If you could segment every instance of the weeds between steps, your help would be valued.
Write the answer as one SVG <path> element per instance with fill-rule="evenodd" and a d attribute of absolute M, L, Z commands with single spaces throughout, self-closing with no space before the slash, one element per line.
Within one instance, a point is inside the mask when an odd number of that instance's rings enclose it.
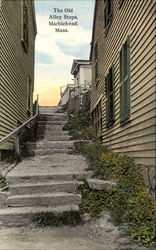
<path fill-rule="evenodd" d="M 81 222 L 81 218 L 80 213 L 79 211 L 65 211 L 61 213 L 47 212 L 42 212 L 37 214 L 32 217 L 32 222 L 33 222 L 38 226 L 55 226 L 68 225 L 72 225 L 74 226 L 80 223 Z"/>
<path fill-rule="evenodd" d="M 81 188 L 82 194 L 82 199 L 81 210 L 90 213 L 94 217 L 99 216 L 100 212 L 106 209 L 111 211 L 113 222 L 118 225 L 131 235 L 136 240 L 140 243 L 147 246 L 155 246 L 155 235 L 155 217 L 156 213 L 154 203 L 150 195 L 147 187 L 145 186 L 142 171 L 139 165 L 134 162 L 134 160 L 126 156 L 122 156 L 118 154 L 108 151 L 106 147 L 102 146 L 100 143 L 96 142 L 92 144 L 85 146 L 82 145 L 77 147 L 77 152 L 85 155 L 90 161 L 92 171 L 93 170 L 95 178 L 114 181 L 117 183 L 117 187 L 113 187 L 110 191 L 98 191 L 90 189 L 87 183 Z"/>
<path fill-rule="evenodd" d="M 89 112 L 83 110 L 76 113 L 70 113 L 68 116 L 68 122 L 66 125 L 66 129 L 70 130 L 69 131 L 69 135 L 73 136 L 72 137 L 72 139 L 77 140 L 77 139 L 81 140 L 81 139 L 85 140 L 89 140 L 93 138 L 94 136 L 94 132 L 92 124 L 92 120 Z"/>
<path fill-rule="evenodd" d="M 104 209 L 111 211 L 113 221 L 132 236 L 137 242 L 146 246 L 156 246 L 155 216 L 156 214 L 155 206 L 147 188 L 144 183 L 143 174 L 140 166 L 134 162 L 134 160 L 126 156 L 123 156 L 112 152 L 98 141 L 95 141 L 91 144 L 87 145 L 83 145 L 80 143 L 76 143 L 75 153 L 81 154 L 87 157 L 90 162 L 91 169 L 94 173 L 94 177 L 99 179 L 115 181 L 117 186 L 108 191 L 101 191 L 91 190 L 86 182 L 81 188 L 82 196 L 81 213 L 86 212 L 90 213 L 94 217 L 98 217 Z M 83 136 L 87 130 L 86 129 L 91 126 L 91 119 L 87 113 L 87 115 L 80 111 L 79 113 L 73 114 L 69 119 L 69 125 L 70 132 L 74 139 L 94 139 L 93 132 L 91 136 Z"/>

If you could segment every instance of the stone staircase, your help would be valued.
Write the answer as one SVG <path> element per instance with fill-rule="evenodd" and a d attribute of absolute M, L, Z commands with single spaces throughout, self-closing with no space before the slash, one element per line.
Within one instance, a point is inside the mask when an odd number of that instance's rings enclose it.
<path fill-rule="evenodd" d="M 69 135 L 67 131 L 63 131 L 63 126 L 65 125 L 67 118 L 66 114 L 58 112 L 58 107 L 40 107 L 40 113 L 38 122 L 37 141 L 28 143 L 29 157 L 20 162 L 13 170 L 8 173 L 7 177 L 7 181 L 9 185 L 10 196 L 6 199 L 6 207 L 0 210 L 0 225 L 19 226 L 30 222 L 33 215 L 42 212 L 52 212 L 77 211 L 79 210 L 79 205 L 81 202 L 81 195 L 78 190 L 78 187 L 83 184 L 82 179 L 91 177 L 92 173 L 90 171 L 86 171 L 88 167 L 86 160 L 83 156 L 71 154 L 67 154 L 74 148 L 74 143 Z"/>

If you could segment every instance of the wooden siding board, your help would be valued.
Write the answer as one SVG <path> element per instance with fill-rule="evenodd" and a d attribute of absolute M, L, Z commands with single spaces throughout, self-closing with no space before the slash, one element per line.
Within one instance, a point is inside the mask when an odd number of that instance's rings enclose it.
<path fill-rule="evenodd" d="M 110 131 L 107 131 L 105 127 L 104 134 L 104 142 L 105 140 L 105 139 L 109 139 L 109 137 L 113 135 L 113 139 L 119 138 L 122 139 L 121 142 L 122 144 L 122 140 L 127 139 L 132 137 L 132 133 L 133 135 L 134 133 L 137 138 L 137 133 L 141 132 L 140 133 L 140 135 L 145 135 L 147 132 L 146 128 L 147 129 L 151 129 L 151 134 L 155 133 L 155 123 L 154 125 L 155 120 L 155 116 L 154 115 L 152 119 L 151 116 L 147 121 L 147 119 L 141 123 L 139 122 L 134 124 L 130 126 L 125 127 L 121 130 L 118 126 L 117 129 L 113 128 L 110 129 Z"/>
<path fill-rule="evenodd" d="M 125 133 L 124 138 L 121 143 L 121 139 L 122 135 L 120 133 L 119 136 L 113 137 L 111 141 L 111 144 L 119 144 L 119 145 L 123 143 L 128 143 L 132 141 L 136 144 L 142 140 L 146 140 L 146 141 L 150 140 L 152 141 L 155 140 L 154 134 L 155 136 L 155 130 L 154 126 L 147 126 L 149 127 L 139 129 L 136 131 L 135 132 L 133 131 L 127 135 Z M 105 138 L 105 143 L 109 143 L 109 138 Z M 144 136 L 143 134 L 143 129 L 145 132 Z M 152 140 L 151 139 L 152 137 Z"/>

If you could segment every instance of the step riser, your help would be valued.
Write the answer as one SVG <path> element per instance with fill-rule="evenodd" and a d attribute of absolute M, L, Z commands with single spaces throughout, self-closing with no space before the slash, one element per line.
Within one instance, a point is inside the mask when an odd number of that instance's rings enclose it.
<path fill-rule="evenodd" d="M 54 151 L 58 149 L 59 151 L 59 149 L 62 150 L 70 149 L 74 149 L 74 146 L 72 145 L 57 145 L 57 143 L 55 147 L 55 145 L 44 145 L 46 146 L 42 145 L 44 146 L 37 145 L 33 146 L 32 144 L 32 146 L 28 146 L 28 149 L 31 150 L 37 149 L 35 150 L 41 150 L 42 148 L 43 151 L 46 150 L 54 150 Z M 44 150 L 43 149 L 44 147 Z"/>
<path fill-rule="evenodd" d="M 61 131 L 57 130 L 56 131 L 52 130 L 51 131 L 49 130 L 40 130 L 38 131 L 37 132 L 37 136 L 48 136 L 46 137 L 51 136 L 51 137 L 55 136 L 53 137 L 59 136 L 63 136 L 63 137 L 67 136 L 68 138 L 69 134 L 68 136 L 68 131 L 64 131 L 60 130 Z"/>
<path fill-rule="evenodd" d="M 65 142 L 65 141 L 63 142 L 51 142 L 35 143 L 28 143 L 27 146 L 28 144 L 28 148 L 29 150 L 38 149 L 43 149 L 41 150 L 45 149 L 43 150 L 48 149 L 73 149 L 74 147 L 74 143 L 69 141 Z"/>
<path fill-rule="evenodd" d="M 63 131 L 63 126 L 59 126 L 55 125 L 57 126 L 53 126 L 47 127 L 49 126 L 45 127 L 47 126 L 39 126 L 37 131 L 38 133 L 49 132 L 49 133 L 53 132 L 57 133 L 55 132 L 59 133 L 62 132 L 66 134 L 68 131 Z"/>
<path fill-rule="evenodd" d="M 79 195 L 74 195 L 70 197 L 68 196 L 46 197 L 34 197 L 24 198 L 26 197 L 19 198 L 15 198 L 9 197 L 6 202 L 8 206 L 15 207 L 19 207 L 36 206 L 50 206 L 70 205 L 75 204 L 77 205 L 81 203 L 81 196 Z"/>
<path fill-rule="evenodd" d="M 0 213 L 0 226 L 16 226 L 14 227 L 21 226 L 26 226 L 32 223 L 33 216 L 37 215 L 37 214 L 42 212 L 43 213 L 51 212 L 54 214 L 61 214 L 64 212 L 76 211 L 77 212 L 79 211 L 79 207 L 76 205 L 72 205 L 74 206 L 66 206 L 50 208 L 51 207 L 40 207 L 34 208 L 36 207 L 31 207 L 21 208 L 23 207 L 17 208 L 11 208 L 11 211 L 7 211 L 5 214 L 3 210 L 1 215 L 1 210 Z M 10 209 L 9 207 L 8 209 Z"/>
<path fill-rule="evenodd" d="M 38 155 L 42 156 L 46 155 L 50 155 L 58 153 L 65 154 L 63 153 L 68 153 L 72 151 L 72 149 L 48 149 L 50 150 L 46 149 L 48 150 L 44 149 L 45 150 L 40 149 L 42 150 L 34 150 L 34 151 L 32 150 L 28 152 L 28 155 L 31 156 L 40 156 Z"/>
<path fill-rule="evenodd" d="M 44 186 L 37 185 L 39 186 L 26 186 L 14 187 L 11 186 L 9 189 L 11 193 L 11 195 L 19 195 L 30 194 L 47 193 L 62 192 L 75 193 L 77 191 L 78 187 L 79 186 L 75 183 L 71 184 L 66 184 L 46 185 L 46 182 Z"/>
<path fill-rule="evenodd" d="M 39 128 L 41 125 L 41 127 L 44 126 L 51 126 L 58 127 L 56 126 L 60 127 L 63 127 L 65 125 L 65 121 L 38 121 Z"/>
<path fill-rule="evenodd" d="M 55 136 L 49 135 L 51 136 L 43 135 L 39 135 L 38 134 L 37 139 L 39 140 L 43 139 L 41 140 L 45 139 L 51 141 L 67 141 L 71 140 L 71 137 L 69 136 Z"/>
<path fill-rule="evenodd" d="M 10 185 L 12 184 L 27 183 L 38 183 L 39 181 L 42 182 L 47 182 L 52 180 L 59 181 L 63 180 L 66 181 L 70 181 L 75 179 L 78 180 L 83 180 L 85 178 L 91 178 L 93 174 L 91 171 L 87 171 L 89 172 L 79 173 L 72 174 L 52 175 L 44 175 L 26 176 L 9 176 L 7 177 L 7 181 Z"/>
<path fill-rule="evenodd" d="M 39 116 L 39 121 L 65 121 L 63 122 L 67 121 L 67 117 L 59 116 L 48 116 L 50 117 L 46 116 Z"/>

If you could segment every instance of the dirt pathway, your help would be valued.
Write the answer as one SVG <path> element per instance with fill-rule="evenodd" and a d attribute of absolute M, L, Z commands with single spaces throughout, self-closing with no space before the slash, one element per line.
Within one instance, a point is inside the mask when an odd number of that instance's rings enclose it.
<path fill-rule="evenodd" d="M 74 250 L 152 250 L 152 248 L 139 247 L 127 236 L 117 227 L 112 224 L 110 218 L 109 213 L 105 212 L 102 217 L 95 221 L 89 221 L 84 224 L 73 227 L 68 226 L 56 227 L 46 227 L 38 228 L 33 226 L 35 225 L 30 225 L 27 227 L 12 228 L 2 227 L 0 229 L 0 250 L 5 250 L 3 249 L 12 250 Z"/>

